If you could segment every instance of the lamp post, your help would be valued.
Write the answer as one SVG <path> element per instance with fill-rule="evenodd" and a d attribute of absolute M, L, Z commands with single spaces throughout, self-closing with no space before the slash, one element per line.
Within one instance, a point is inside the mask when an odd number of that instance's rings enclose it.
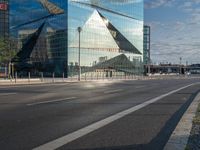
<path fill-rule="evenodd" d="M 180 57 L 180 71 L 179 69 L 180 76 L 182 73 L 182 67 L 181 69 L 182 61 L 182 57 Z"/>
<path fill-rule="evenodd" d="M 81 79 L 81 70 L 80 57 L 80 34 L 82 30 L 82 28 L 80 27 L 77 28 L 79 35 L 79 46 L 78 59 L 79 70 L 78 75 L 78 81 L 82 80 Z"/>

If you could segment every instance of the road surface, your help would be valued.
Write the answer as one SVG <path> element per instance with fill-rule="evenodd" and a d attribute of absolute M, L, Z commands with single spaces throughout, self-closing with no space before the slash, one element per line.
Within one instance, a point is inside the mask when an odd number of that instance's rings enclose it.
<path fill-rule="evenodd" d="M 168 79 L 166 80 L 148 80 L 96 82 L 68 83 L 35 85 L 11 86 L 0 86 L 0 149 L 5 150 L 51 149 L 70 150 L 136 150 L 162 150 L 181 117 L 200 89 L 199 79 Z"/>

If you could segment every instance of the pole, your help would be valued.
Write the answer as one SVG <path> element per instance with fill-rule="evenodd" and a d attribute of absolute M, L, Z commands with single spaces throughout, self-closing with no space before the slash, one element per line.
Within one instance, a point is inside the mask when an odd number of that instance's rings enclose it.
<path fill-rule="evenodd" d="M 78 27 L 77 29 L 79 34 L 79 46 L 78 59 L 79 68 L 78 77 L 78 81 L 82 80 L 81 79 L 81 70 L 80 57 L 80 34 L 82 29 L 80 28 L 82 27 Z"/>
<path fill-rule="evenodd" d="M 15 73 L 14 63 L 11 63 L 12 70 L 12 74 L 13 78 L 15 75 L 14 71 Z"/>
<path fill-rule="evenodd" d="M 10 78 L 11 74 L 11 62 L 9 62 L 8 71 L 8 78 Z"/>
<path fill-rule="evenodd" d="M 181 70 L 182 58 L 181 56 L 180 58 L 180 71 L 179 69 L 180 76 L 182 74 Z"/>

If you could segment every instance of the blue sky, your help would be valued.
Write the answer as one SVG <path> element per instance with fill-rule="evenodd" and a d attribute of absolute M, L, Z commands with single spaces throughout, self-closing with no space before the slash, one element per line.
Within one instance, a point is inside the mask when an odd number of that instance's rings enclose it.
<path fill-rule="evenodd" d="M 151 48 L 152 59 L 154 63 L 167 62 L 176 63 L 180 63 L 180 57 L 182 57 L 182 63 L 186 63 L 187 60 L 189 64 L 194 63 L 200 63 L 200 28 L 200 0 L 144 0 L 145 4 L 145 23 L 151 26 L 152 33 L 151 38 L 152 39 Z"/>

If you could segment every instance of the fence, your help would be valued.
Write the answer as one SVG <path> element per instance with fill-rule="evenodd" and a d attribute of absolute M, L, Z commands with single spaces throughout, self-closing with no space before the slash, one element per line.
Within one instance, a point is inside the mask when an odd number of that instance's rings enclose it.
<path fill-rule="evenodd" d="M 82 73 L 81 76 L 81 81 L 89 81 L 104 80 L 108 80 L 112 81 L 113 80 L 158 80 L 177 79 L 184 79 L 199 78 L 200 80 L 200 76 L 198 75 L 164 75 L 150 76 L 146 76 L 135 74 L 131 74 L 120 72 L 89 72 L 85 73 Z M 6 79 L 2 79 L 1 78 L 0 83 L 7 84 L 16 84 L 16 83 L 20 84 L 24 84 L 43 83 L 49 83 L 76 82 L 78 81 L 78 75 L 72 75 L 68 77 L 63 73 L 62 77 L 57 77 L 56 78 L 55 73 L 53 73 L 47 77 L 41 72 L 39 76 L 35 76 L 35 74 L 30 74 L 32 73 L 28 72 L 27 76 L 21 76 L 16 72 L 14 76 Z"/>

